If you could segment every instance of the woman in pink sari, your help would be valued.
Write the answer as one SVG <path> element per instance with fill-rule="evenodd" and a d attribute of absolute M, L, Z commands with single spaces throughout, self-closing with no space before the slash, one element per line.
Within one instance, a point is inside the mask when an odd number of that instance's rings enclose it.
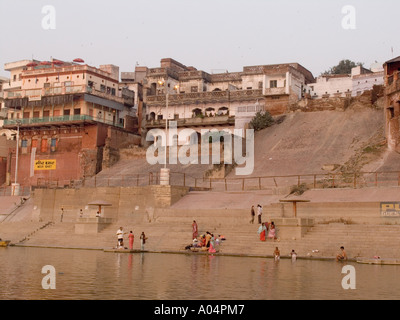
<path fill-rule="evenodd" d="M 210 253 L 214 253 L 216 252 L 215 247 L 215 239 L 213 234 L 211 234 L 210 244 L 208 252 Z"/>
<path fill-rule="evenodd" d="M 276 229 L 274 223 L 275 222 L 271 222 L 270 229 L 269 227 L 268 239 L 272 239 L 276 240 L 277 239 L 276 236 Z"/>

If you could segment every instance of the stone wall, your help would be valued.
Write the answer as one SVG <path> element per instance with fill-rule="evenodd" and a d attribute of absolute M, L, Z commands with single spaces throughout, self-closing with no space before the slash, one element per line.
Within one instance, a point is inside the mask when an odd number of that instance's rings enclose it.
<path fill-rule="evenodd" d="M 104 187 L 92 188 L 70 189 L 35 189 L 33 193 L 34 205 L 34 210 L 33 215 L 37 221 L 59 221 L 61 214 L 61 208 L 64 209 L 63 221 L 75 221 L 79 216 L 80 209 L 82 209 L 85 217 L 95 217 L 98 207 L 87 204 L 96 200 L 102 200 L 110 203 L 111 206 L 102 207 L 102 217 L 110 219 L 114 222 L 123 219 L 130 219 L 136 215 L 145 213 L 151 216 L 155 208 L 167 208 L 187 194 L 190 188 L 155 185 L 141 187 Z"/>
<path fill-rule="evenodd" d="M 109 168 L 113 165 L 120 160 L 120 150 L 132 146 L 136 146 L 140 145 L 141 140 L 140 136 L 123 131 L 113 127 L 109 127 L 107 133 L 107 137 L 105 140 L 105 144 L 102 157 L 102 169 Z"/>

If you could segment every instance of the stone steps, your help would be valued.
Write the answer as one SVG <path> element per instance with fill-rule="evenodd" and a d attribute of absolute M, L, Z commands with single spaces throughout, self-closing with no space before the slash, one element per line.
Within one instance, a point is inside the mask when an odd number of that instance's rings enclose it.
<path fill-rule="evenodd" d="M 261 242 L 257 233 L 259 224 L 251 224 L 247 222 L 241 224 L 209 223 L 199 224 L 199 235 L 208 231 L 217 235 L 224 235 L 227 240 L 221 243 L 220 252 L 227 254 L 271 255 L 276 246 L 281 250 L 281 254 L 288 255 L 293 248 L 301 256 L 311 255 L 317 257 L 334 257 L 340 246 L 344 246 L 350 257 L 360 256 L 369 257 L 376 255 L 383 257 L 391 258 L 400 256 L 400 248 L 398 244 L 400 240 L 400 226 L 388 225 L 371 226 L 367 225 L 317 224 L 302 239 L 290 240 L 282 239 L 278 241 L 269 240 L 265 242 Z M 126 233 L 133 229 L 135 236 L 134 249 L 140 249 L 140 234 L 143 230 L 149 239 L 146 244 L 146 250 L 159 251 L 182 250 L 192 242 L 191 227 L 192 219 L 181 216 L 178 220 L 176 217 L 166 218 L 162 221 L 150 223 L 143 219 L 135 224 L 128 220 L 122 220 L 112 224 L 97 234 L 87 234 L 81 235 L 75 234 L 74 226 L 76 222 L 58 222 L 35 233 L 22 244 L 29 245 L 100 249 L 114 248 L 117 242 L 116 231 L 122 225 Z M 11 235 L 14 231 L 19 234 L 13 238 L 19 241 L 33 229 L 39 227 L 45 223 L 14 223 L 14 227 L 7 227 L 7 234 Z M 2 224 L 0 224 L 0 237 L 4 238 L 2 230 Z M 125 240 L 125 246 L 129 246 L 126 235 Z M 320 252 L 311 252 L 316 249 Z M 277 232 L 279 238 L 279 225 Z"/>

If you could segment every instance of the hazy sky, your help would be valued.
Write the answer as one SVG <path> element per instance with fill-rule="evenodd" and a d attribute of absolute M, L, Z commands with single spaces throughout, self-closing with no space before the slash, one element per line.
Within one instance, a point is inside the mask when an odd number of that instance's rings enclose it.
<path fill-rule="evenodd" d="M 158 67 L 162 58 L 173 58 L 184 64 L 210 73 L 225 70 L 232 72 L 241 71 L 246 66 L 293 62 L 299 62 L 316 76 L 344 59 L 363 62 L 367 68 L 375 61 L 382 63 L 392 58 L 392 47 L 396 56 L 400 56 L 399 20 L 400 0 L 253 0 L 106 0 L 57 0 L 0 0 L 0 75 L 7 76 L 8 72 L 4 72 L 4 63 L 24 59 L 48 60 L 52 57 L 69 61 L 79 57 L 90 65 L 113 64 L 120 66 L 120 71 L 133 71 L 137 62 L 140 66 Z M 45 5 L 52 5 L 55 11 L 55 29 L 44 29 L 41 22 L 49 16 L 41 12 Z M 355 8 L 355 19 L 348 20 L 348 15 L 341 11 L 346 4 Z M 343 20 L 355 24 L 355 29 L 345 29 L 342 25 Z"/>

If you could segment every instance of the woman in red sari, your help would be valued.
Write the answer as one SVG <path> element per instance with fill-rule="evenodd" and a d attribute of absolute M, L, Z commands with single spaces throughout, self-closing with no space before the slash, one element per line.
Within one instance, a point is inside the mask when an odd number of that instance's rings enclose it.
<path fill-rule="evenodd" d="M 130 250 L 133 250 L 134 236 L 133 232 L 131 230 L 128 236 L 129 240 L 129 246 Z"/>
<path fill-rule="evenodd" d="M 265 225 L 265 223 L 261 223 L 263 224 L 259 227 L 258 232 L 258 233 L 260 237 L 260 241 L 266 241 L 266 233 L 267 229 Z"/>

